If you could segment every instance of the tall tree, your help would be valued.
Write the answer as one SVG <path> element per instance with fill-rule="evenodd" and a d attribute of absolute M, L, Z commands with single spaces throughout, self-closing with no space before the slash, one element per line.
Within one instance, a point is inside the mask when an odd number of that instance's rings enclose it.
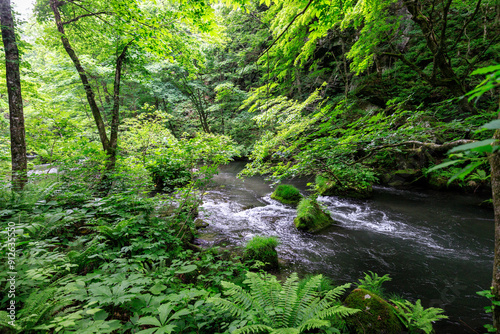
<path fill-rule="evenodd" d="M 20 61 L 18 48 L 17 46 L 10 0 L 0 0 L 0 17 L 2 37 L 4 46 L 6 62 L 6 74 L 9 104 L 10 135 L 11 143 L 12 179 L 13 188 L 17 190 L 22 190 L 27 180 L 27 163 L 24 118 L 19 65 Z"/>
<path fill-rule="evenodd" d="M 98 132 L 103 148 L 107 155 L 106 172 L 114 170 L 118 145 L 118 133 L 120 113 L 120 83 L 129 46 L 133 45 L 152 55 L 180 63 L 191 63 L 196 57 L 191 49 L 202 40 L 197 32 L 206 33 L 217 32 L 212 8 L 208 4 L 191 1 L 181 4 L 163 3 L 159 4 L 154 1 L 116 0 L 105 1 L 95 0 L 76 1 L 38 0 L 37 12 L 40 19 L 48 18 L 47 7 L 49 7 L 56 24 L 57 30 L 63 46 L 79 74 Z M 115 59 L 112 117 L 109 134 L 97 103 L 95 89 L 91 83 L 91 77 L 82 64 L 82 58 L 79 54 L 95 59 L 97 54 L 106 54 L 105 59 Z M 103 180 L 107 178 L 105 173 Z"/>
<path fill-rule="evenodd" d="M 106 172 L 114 170 L 116 162 L 117 139 L 118 135 L 119 117 L 119 105 L 120 83 L 123 64 L 129 44 L 124 45 L 116 60 L 115 79 L 114 83 L 112 116 L 110 137 L 107 135 L 104 122 L 99 109 L 97 105 L 94 92 L 89 82 L 88 76 L 70 42 L 65 32 L 64 25 L 71 22 L 75 22 L 84 17 L 89 16 L 95 16 L 109 13 L 103 12 L 95 12 L 88 14 L 83 14 L 74 18 L 69 21 L 63 22 L 60 14 L 59 7 L 65 4 L 56 0 L 50 0 L 50 7 L 54 15 L 56 25 L 64 48 L 71 59 L 81 79 L 92 114 L 98 130 L 99 135 L 103 148 L 107 155 Z"/>

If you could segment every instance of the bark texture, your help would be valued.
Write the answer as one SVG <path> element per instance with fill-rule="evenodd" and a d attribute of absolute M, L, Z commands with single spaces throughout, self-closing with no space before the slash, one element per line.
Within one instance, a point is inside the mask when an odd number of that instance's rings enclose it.
<path fill-rule="evenodd" d="M 6 62 L 6 75 L 9 105 L 10 134 L 11 146 L 12 174 L 12 185 L 14 190 L 22 190 L 27 181 L 27 163 L 24 118 L 19 65 L 20 61 L 16 41 L 12 14 L 10 0 L 0 0 L 0 17 L 2 37 L 4 46 Z"/>

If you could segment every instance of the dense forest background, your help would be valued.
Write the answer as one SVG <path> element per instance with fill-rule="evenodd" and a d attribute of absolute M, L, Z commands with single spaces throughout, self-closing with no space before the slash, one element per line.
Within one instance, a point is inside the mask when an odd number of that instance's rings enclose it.
<path fill-rule="evenodd" d="M 0 324 L 7 331 L 102 333 L 123 332 L 160 333 L 176 332 L 197 333 L 269 331 L 274 322 L 258 311 L 241 311 L 245 300 L 238 295 L 249 262 L 233 261 L 215 251 L 202 252 L 192 241 L 198 208 L 204 190 L 219 165 L 238 158 L 249 162 L 240 176 L 263 174 L 273 182 L 306 175 L 316 179 L 310 190 L 318 194 L 369 198 L 374 184 L 402 187 L 424 186 L 445 191 L 491 192 L 491 169 L 487 156 L 495 126 L 483 127 L 499 116 L 500 4 L 497 0 L 443 0 L 341 1 L 335 0 L 231 1 L 212 3 L 196 0 L 173 1 L 91 0 L 38 0 L 32 17 L 14 22 L 19 54 L 28 164 L 28 181 L 24 192 L 10 191 L 11 148 L 8 99 L 5 68 L 0 69 L 0 169 L 2 173 L 0 215 L 5 222 L 14 222 L 19 230 L 17 248 L 19 312 L 24 316 L 14 327 L 8 324 L 7 313 L 0 313 Z M 302 331 L 353 331 L 353 325 L 339 320 L 352 315 L 352 309 L 326 303 L 312 322 L 287 324 Z M 228 288 L 238 301 L 231 308 L 218 294 Z M 318 298 L 331 301 L 341 294 L 315 289 L 311 280 Z M 251 289 L 264 289 L 259 276 L 246 275 Z M 43 174 L 36 165 L 56 166 L 58 174 Z M 418 330 L 402 315 L 399 320 L 410 330 Z M 215 305 L 223 305 L 229 313 L 218 314 Z M 438 313 L 429 312 L 428 323 L 439 318 Z M 5 295 L 0 301 L 4 311 L 10 299 Z M 0 254 L 9 253 L 6 242 Z M 237 277 L 236 283 L 219 283 Z M 7 279 L 7 269 L 0 274 Z"/>

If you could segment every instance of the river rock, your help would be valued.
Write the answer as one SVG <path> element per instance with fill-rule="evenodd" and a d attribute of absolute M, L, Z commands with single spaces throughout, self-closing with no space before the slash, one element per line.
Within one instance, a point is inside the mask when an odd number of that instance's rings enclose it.
<path fill-rule="evenodd" d="M 205 220 L 198 218 L 194 221 L 195 227 L 197 229 L 205 228 L 209 226 L 209 222 L 208 224 Z"/>
<path fill-rule="evenodd" d="M 373 190 L 371 184 L 355 184 L 352 182 L 345 182 L 345 184 L 341 184 L 334 180 L 330 180 L 326 178 L 321 176 L 316 176 L 316 189 L 320 195 L 325 196 L 336 196 L 353 198 L 364 199 L 371 197 Z"/>
<path fill-rule="evenodd" d="M 334 223 L 334 221 L 329 214 L 323 211 L 319 205 L 314 199 L 310 198 L 305 198 L 300 201 L 297 210 L 297 216 L 294 220 L 294 223 L 297 229 L 309 232 L 315 232 L 320 230 Z"/>
<path fill-rule="evenodd" d="M 400 333 L 403 329 L 402 325 L 395 313 L 393 306 L 377 295 L 365 289 L 354 289 L 349 295 L 344 302 L 345 306 L 352 308 L 360 309 L 361 311 L 346 318 L 347 325 L 352 329 L 351 333 L 364 334 L 395 334 Z"/>
<path fill-rule="evenodd" d="M 276 249 L 278 242 L 277 237 L 270 237 L 254 236 L 247 244 L 245 248 L 243 256 L 243 260 L 252 262 L 259 261 L 264 263 L 263 270 L 274 270 L 279 269 L 278 255 Z"/>

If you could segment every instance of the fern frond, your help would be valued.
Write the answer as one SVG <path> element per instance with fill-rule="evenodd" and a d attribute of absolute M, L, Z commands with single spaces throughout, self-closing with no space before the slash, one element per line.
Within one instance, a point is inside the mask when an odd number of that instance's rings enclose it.
<path fill-rule="evenodd" d="M 297 334 L 301 333 L 299 329 L 295 328 L 278 328 L 280 329 L 275 329 L 270 333 L 273 334 Z"/>
<path fill-rule="evenodd" d="M 250 272 L 247 275 L 247 280 L 243 281 L 249 284 L 251 291 L 251 295 L 253 299 L 255 308 L 261 318 L 262 318 L 263 322 L 269 325 L 273 324 L 275 315 L 280 311 L 277 308 L 278 297 L 282 288 L 280 284 L 276 279 L 276 277 L 269 275 L 264 276 L 264 280 L 260 273 L 258 274 Z"/>
<path fill-rule="evenodd" d="M 252 295 L 245 291 L 243 288 L 232 283 L 223 281 L 222 283 L 221 281 L 222 286 L 226 289 L 225 294 L 226 294 L 230 296 L 234 299 L 234 303 L 241 306 L 241 307 L 245 309 L 249 309 L 254 303 L 254 301 Z"/>
<path fill-rule="evenodd" d="M 278 307 L 282 310 L 280 316 L 277 320 L 277 326 L 283 326 L 287 327 L 290 325 L 287 321 L 291 316 L 297 301 L 297 294 L 299 285 L 298 283 L 299 281 L 297 273 L 292 273 L 283 286 L 278 304 Z"/>
<path fill-rule="evenodd" d="M 230 313 L 232 316 L 239 317 L 245 313 L 246 309 L 242 307 L 241 306 L 227 300 L 219 298 L 209 298 L 208 302 L 220 307 L 221 310 Z"/>
<path fill-rule="evenodd" d="M 336 287 L 328 292 L 325 296 L 326 299 L 332 300 L 336 300 L 345 293 L 345 291 L 351 287 L 351 283 L 346 283 L 346 284 L 339 286 Z"/>
<path fill-rule="evenodd" d="M 235 330 L 232 334 L 236 334 L 263 333 L 271 333 L 274 329 L 270 327 L 265 325 L 255 324 L 257 325 L 251 325 L 245 326 L 239 329 Z"/>
<path fill-rule="evenodd" d="M 432 323 L 439 320 L 443 319 L 447 319 L 448 317 L 442 314 L 444 310 L 437 308 L 432 307 L 425 309 L 423 307 L 420 300 L 413 304 L 407 300 L 403 302 L 394 300 L 390 300 L 397 306 L 395 309 L 398 317 L 408 329 L 412 330 L 419 329 L 423 331 L 427 334 L 430 334 L 433 330 Z"/>
<path fill-rule="evenodd" d="M 322 319 L 336 317 L 342 318 L 350 316 L 360 311 L 359 309 L 355 309 L 346 307 L 342 305 L 336 305 L 321 311 L 317 312 L 316 316 L 320 319 Z"/>
<path fill-rule="evenodd" d="M 309 308 L 311 304 L 317 297 L 317 292 L 321 283 L 322 275 L 318 275 L 311 278 L 306 284 L 297 294 L 297 301 L 294 306 L 292 313 L 287 322 L 290 326 L 301 323 L 304 318 L 304 311 Z"/>
<path fill-rule="evenodd" d="M 299 327 L 299 333 L 303 332 L 305 330 L 315 329 L 320 328 L 325 326 L 329 326 L 331 325 L 330 321 L 326 320 L 322 320 L 317 318 L 313 318 L 306 321 L 306 322 Z"/>

